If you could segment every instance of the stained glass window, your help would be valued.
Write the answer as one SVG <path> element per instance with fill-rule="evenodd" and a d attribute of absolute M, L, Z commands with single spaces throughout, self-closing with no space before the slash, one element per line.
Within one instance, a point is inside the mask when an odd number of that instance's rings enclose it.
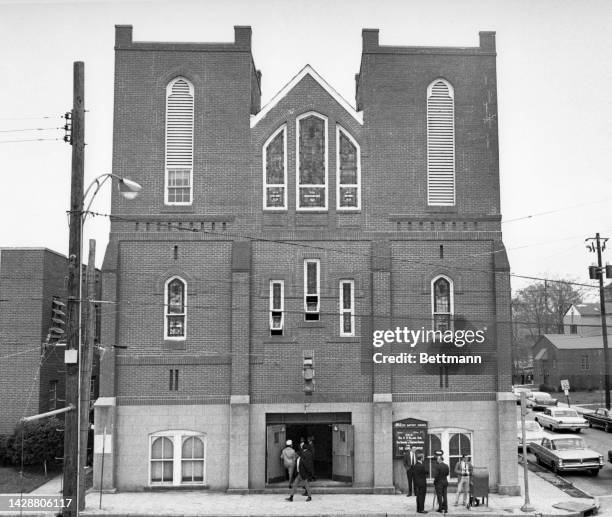
<path fill-rule="evenodd" d="M 167 283 L 166 290 L 166 338 L 185 338 L 185 318 L 186 314 L 185 307 L 185 297 L 186 285 L 180 278 L 175 278 Z"/>
<path fill-rule="evenodd" d="M 272 209 L 286 209 L 286 163 L 285 148 L 286 128 L 282 127 L 267 143 L 264 147 L 265 165 L 264 190 L 265 208 Z"/>
<path fill-rule="evenodd" d="M 327 208 L 327 134 L 327 124 L 325 120 L 315 115 L 308 115 L 298 120 L 299 148 L 299 164 L 298 183 L 299 201 L 298 208 L 307 209 Z"/>
<path fill-rule="evenodd" d="M 342 128 L 338 128 L 338 137 L 337 141 L 338 149 L 338 209 L 355 209 L 360 208 L 360 184 L 359 149 L 357 145 Z"/>
<path fill-rule="evenodd" d="M 447 330 L 451 330 L 451 284 L 446 278 L 440 277 L 433 284 L 433 306 L 434 330 L 438 330 L 443 332 Z"/>

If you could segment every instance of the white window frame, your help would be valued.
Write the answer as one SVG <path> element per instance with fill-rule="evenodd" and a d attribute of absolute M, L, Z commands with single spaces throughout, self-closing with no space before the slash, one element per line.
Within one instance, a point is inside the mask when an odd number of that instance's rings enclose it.
<path fill-rule="evenodd" d="M 185 279 L 177 275 L 171 277 L 165 282 L 164 287 L 164 340 L 182 341 L 187 339 L 187 307 L 188 285 Z M 183 336 L 168 336 L 168 317 L 173 314 L 169 312 L 168 295 L 168 289 L 169 285 L 172 281 L 177 279 L 182 282 L 184 286 L 183 301 L 183 313 L 174 313 L 174 315 L 182 315 L 184 319 L 183 327 L 184 331 Z"/>
<path fill-rule="evenodd" d="M 432 279 L 430 286 L 431 297 L 432 330 L 437 330 L 435 326 L 435 316 L 438 314 L 449 314 L 449 330 L 454 330 L 454 284 L 451 278 L 446 275 L 438 275 Z M 450 309 L 450 313 L 444 312 L 435 312 L 435 283 L 440 279 L 444 279 L 449 282 Z"/>
<path fill-rule="evenodd" d="M 337 124 L 336 129 L 336 209 L 339 211 L 354 211 L 361 210 L 361 159 L 360 146 L 354 137 L 345 129 L 341 126 Z M 341 175 L 340 162 L 340 135 L 341 133 L 349 139 L 356 148 L 357 160 L 357 184 L 355 185 L 357 189 L 357 207 L 341 207 L 340 190 L 341 185 L 340 182 Z M 352 184 L 346 184 L 346 186 L 352 186 Z"/>
<path fill-rule="evenodd" d="M 198 432 L 186 430 L 171 430 L 160 432 L 149 434 L 148 447 L 148 486 L 199 486 L 206 485 L 207 463 L 207 443 L 206 434 Z M 154 440 L 158 438 L 167 438 L 171 440 L 173 444 L 173 477 L 172 482 L 153 482 L 151 478 L 152 457 L 152 448 Z M 202 482 L 182 482 L 182 452 L 183 440 L 192 437 L 199 438 L 203 443 L 203 478 Z"/>
<path fill-rule="evenodd" d="M 284 280 L 270 280 L 269 289 L 269 321 L 270 331 L 280 331 L 281 336 L 284 329 Z M 280 285 L 280 307 L 275 309 L 274 305 L 274 295 L 273 297 L 275 283 L 276 284 Z M 275 328 L 273 321 L 273 312 L 280 312 L 281 316 L 280 327 Z"/>
<path fill-rule="evenodd" d="M 427 429 L 428 441 L 429 444 L 429 435 L 436 435 L 440 437 L 441 449 L 443 453 L 444 462 L 450 467 L 450 440 L 453 435 L 458 434 L 463 434 L 468 436 L 470 441 L 470 456 L 473 464 L 475 459 L 473 455 L 475 449 L 474 446 L 474 434 L 473 430 L 461 428 L 446 428 L 438 427 L 436 428 Z M 456 474 L 450 468 L 449 477 L 452 478 L 457 478 Z M 433 456 L 433 451 L 429 451 L 429 456 L 424 459 L 427 461 Z M 432 479 L 430 471 L 428 480 Z"/>
<path fill-rule="evenodd" d="M 329 165 L 328 167 L 329 158 L 328 117 L 314 111 L 310 111 L 296 117 L 296 138 L 295 136 L 296 146 L 295 162 L 296 168 L 296 211 L 328 211 L 329 182 Z M 325 167 L 325 185 L 317 184 L 300 184 L 300 137 L 299 124 L 301 120 L 310 116 L 314 116 L 324 121 L 325 157 L 324 163 Z M 300 187 L 314 187 L 319 188 L 324 187 L 324 207 L 300 207 Z"/>
<path fill-rule="evenodd" d="M 177 205 L 188 206 L 193 204 L 193 168 L 194 146 L 195 116 L 195 100 L 193 84 L 185 77 L 179 76 L 171 80 L 166 87 L 165 108 L 165 124 L 164 143 L 165 147 L 164 170 L 164 204 L 173 206 Z M 168 162 L 168 109 L 169 105 L 168 101 L 171 94 L 173 85 L 180 80 L 185 81 L 189 87 L 190 93 L 192 97 L 191 132 L 191 163 L 190 167 L 185 166 L 179 167 L 169 167 Z M 189 202 L 183 202 L 169 201 L 169 187 L 168 183 L 170 170 L 189 170 Z"/>
<path fill-rule="evenodd" d="M 456 206 L 456 145 L 455 122 L 455 105 L 454 88 L 448 81 L 442 78 L 437 78 L 429 84 L 427 89 L 426 110 L 426 128 L 427 146 L 426 150 L 427 158 L 427 202 L 428 206 Z M 453 167 L 452 188 L 453 198 L 452 203 L 446 202 L 442 203 L 438 202 L 432 202 L 430 198 L 431 191 L 430 186 L 430 127 L 429 106 L 433 88 L 437 82 L 442 82 L 447 86 L 450 98 L 452 99 L 452 149 L 453 159 L 452 169 Z"/>
<path fill-rule="evenodd" d="M 306 314 L 317 314 L 320 320 L 321 295 L 320 290 L 320 259 L 304 259 L 304 314 L 305 321 L 317 321 L 314 319 L 306 319 Z M 316 263 L 316 292 L 312 293 L 308 292 L 308 263 Z M 317 307 L 315 311 L 310 311 L 308 308 L 307 298 L 310 296 L 317 296 Z"/>
<path fill-rule="evenodd" d="M 267 211 L 282 210 L 287 210 L 287 189 L 288 185 L 287 162 L 287 125 L 283 124 L 266 140 L 262 147 L 263 191 L 262 203 L 263 209 Z M 282 132 L 283 134 L 283 152 L 284 184 L 267 184 L 267 146 Z M 283 187 L 284 196 L 283 197 L 283 207 L 267 207 L 267 188 Z"/>
<path fill-rule="evenodd" d="M 339 283 L 339 301 L 340 323 L 340 337 L 351 337 L 355 336 L 355 284 L 354 280 L 348 279 L 342 279 Z M 348 309 L 344 308 L 344 284 L 348 284 L 351 286 L 350 301 L 350 308 Z M 344 330 L 344 318 L 345 314 L 350 314 L 351 320 L 351 331 L 347 333 Z"/>

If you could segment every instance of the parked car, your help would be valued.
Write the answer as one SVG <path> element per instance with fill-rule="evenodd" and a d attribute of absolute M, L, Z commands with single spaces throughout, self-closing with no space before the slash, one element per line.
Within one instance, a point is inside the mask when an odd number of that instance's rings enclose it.
<path fill-rule="evenodd" d="M 556 408 L 547 408 L 539 415 L 534 419 L 543 427 L 554 431 L 563 430 L 570 430 L 576 432 L 580 432 L 582 428 L 588 427 L 588 422 L 577 413 L 574 409 L 568 408 Z"/>
<path fill-rule="evenodd" d="M 527 398 L 526 405 L 535 411 L 544 409 L 551 406 L 556 406 L 558 403 L 557 399 L 552 398 L 550 394 L 545 392 L 533 391 Z"/>
<path fill-rule="evenodd" d="M 546 432 L 542 428 L 538 422 L 531 420 L 525 420 L 525 441 L 528 451 L 530 442 L 541 443 L 542 439 L 547 436 Z M 523 445 L 522 436 L 521 421 L 518 419 L 517 426 L 517 434 L 518 446 L 521 450 Z"/>
<path fill-rule="evenodd" d="M 589 427 L 602 427 L 606 432 L 610 432 L 612 429 L 612 412 L 604 408 L 598 408 L 592 413 L 585 413 L 583 416 L 588 422 Z"/>
<path fill-rule="evenodd" d="M 586 470 L 593 475 L 597 475 L 599 471 L 604 466 L 604 457 L 596 451 L 587 448 L 583 439 L 574 435 L 559 435 L 543 438 L 541 444 L 534 442 L 530 443 L 530 448 L 537 460 L 538 464 L 548 466 L 556 473 L 564 471 Z"/>
<path fill-rule="evenodd" d="M 517 387 L 513 386 L 512 388 L 512 392 L 516 400 L 517 404 L 520 404 L 521 396 L 521 392 L 524 392 L 527 398 L 531 395 L 532 391 L 528 388 L 522 387 Z"/>

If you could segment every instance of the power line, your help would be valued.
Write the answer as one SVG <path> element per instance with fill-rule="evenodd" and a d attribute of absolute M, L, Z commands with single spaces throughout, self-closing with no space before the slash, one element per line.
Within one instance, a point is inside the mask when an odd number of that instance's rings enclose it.
<path fill-rule="evenodd" d="M 32 139 L 14 140 L 0 141 L 0 144 L 11 143 L 29 142 L 40 141 L 58 141 L 62 139 L 58 138 L 38 138 L 36 139 Z"/>
<path fill-rule="evenodd" d="M 55 130 L 64 129 L 60 127 L 51 127 L 49 128 L 34 128 L 16 129 L 0 130 L 0 133 L 25 132 L 30 131 L 40 131 Z"/>
<path fill-rule="evenodd" d="M 549 215 L 555 213 L 575 208 L 608 202 L 610 198 L 608 198 L 593 202 L 587 202 L 574 205 L 570 205 L 565 207 L 537 213 L 525 216 L 518 217 L 513 219 L 506 220 L 502 220 L 500 224 L 507 224 L 507 223 L 530 219 L 541 216 L 545 215 Z"/>
<path fill-rule="evenodd" d="M 63 115 L 40 115 L 42 116 L 24 117 L 0 117 L 0 121 L 15 121 L 30 120 L 53 119 L 58 119 L 63 118 Z"/>

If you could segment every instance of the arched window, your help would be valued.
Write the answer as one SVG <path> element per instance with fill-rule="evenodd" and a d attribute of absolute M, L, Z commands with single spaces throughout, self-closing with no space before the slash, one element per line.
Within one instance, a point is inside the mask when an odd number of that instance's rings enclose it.
<path fill-rule="evenodd" d="M 436 460 L 434 452 L 437 450 L 442 451 L 444 460 L 449 466 L 450 473 L 449 474 L 450 478 L 457 478 L 455 468 L 462 455 L 464 454 L 473 458 L 472 446 L 473 442 L 473 435 L 471 431 L 466 429 L 452 428 L 433 428 L 428 431 L 428 437 L 429 453 L 426 460 L 426 467 L 428 468 L 429 478 L 431 478 Z"/>
<path fill-rule="evenodd" d="M 287 177 L 286 170 L 287 166 L 286 139 L 287 132 L 286 125 L 284 125 L 273 133 L 271 137 L 266 141 L 263 147 L 263 191 L 264 209 L 287 209 Z"/>
<path fill-rule="evenodd" d="M 161 436 L 152 438 L 151 451 L 151 483 L 173 483 L 173 463 L 174 449 L 173 442 L 170 438 Z"/>
<path fill-rule="evenodd" d="M 205 467 L 206 451 L 205 435 L 197 432 L 184 430 L 171 430 L 156 433 L 150 436 L 150 485 L 167 485 L 171 486 L 188 485 L 201 485 L 205 483 L 206 475 Z"/>
<path fill-rule="evenodd" d="M 428 205 L 447 206 L 455 206 L 455 146 L 454 123 L 454 92 L 451 84 L 442 79 L 437 79 L 428 86 L 427 93 L 427 175 Z"/>
<path fill-rule="evenodd" d="M 455 470 L 456 465 L 460 460 L 463 454 L 467 456 L 471 456 L 471 437 L 469 434 L 460 432 L 450 433 L 449 444 L 449 465 L 451 474 L 450 478 L 457 477 Z"/>
<path fill-rule="evenodd" d="M 165 203 L 175 205 L 188 205 L 192 203 L 193 155 L 194 107 L 193 85 L 183 77 L 177 77 L 169 83 L 166 90 L 166 128 L 165 181 Z"/>
<path fill-rule="evenodd" d="M 453 286 L 451 280 L 444 276 L 439 276 L 432 281 L 432 305 L 433 327 L 435 331 L 441 331 L 452 330 L 453 300 Z"/>
<path fill-rule="evenodd" d="M 186 335 L 186 299 L 187 293 L 186 284 L 180 277 L 173 277 L 166 282 L 165 291 L 165 338 L 180 340 L 185 339 Z"/>
<path fill-rule="evenodd" d="M 327 210 L 328 156 L 327 118 L 317 113 L 310 112 L 302 115 L 296 119 L 296 142 L 297 154 L 296 166 L 297 170 L 296 193 L 298 210 Z"/>
<path fill-rule="evenodd" d="M 336 168 L 337 172 L 336 183 L 337 210 L 355 210 L 361 208 L 361 176 L 360 149 L 359 145 L 353 137 L 345 130 L 341 127 L 337 125 L 336 140 Z"/>

